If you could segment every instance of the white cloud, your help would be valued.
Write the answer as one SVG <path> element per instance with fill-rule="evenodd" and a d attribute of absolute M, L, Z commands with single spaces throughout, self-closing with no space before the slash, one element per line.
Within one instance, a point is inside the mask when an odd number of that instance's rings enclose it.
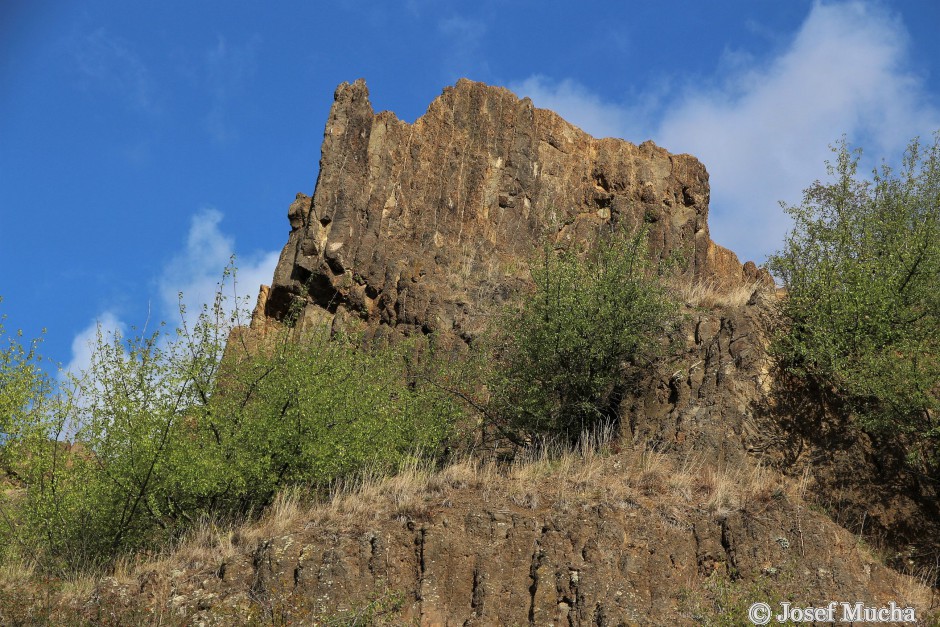
<path fill-rule="evenodd" d="M 790 225 L 776 201 L 799 202 L 802 188 L 824 175 L 823 161 L 830 156 L 828 146 L 844 132 L 852 143 L 864 146 L 868 154 L 891 156 L 901 151 L 912 136 L 929 133 L 940 121 L 940 116 L 907 66 L 906 33 L 901 24 L 880 10 L 859 1 L 835 5 L 815 4 L 789 49 L 764 68 L 752 66 L 731 77 L 719 89 L 694 92 L 667 112 L 654 137 L 668 149 L 693 153 L 705 163 L 711 175 L 713 209 L 711 223 L 714 234 L 747 258 L 761 258 L 778 247 Z"/>
<path fill-rule="evenodd" d="M 529 78 L 517 88 L 540 106 L 554 107 L 590 133 L 641 139 L 635 119 L 648 126 L 646 134 L 671 151 L 692 153 L 702 160 L 710 172 L 712 195 L 710 222 L 713 238 L 744 257 L 760 261 L 780 246 L 790 223 L 777 202 L 797 203 L 802 189 L 825 174 L 823 161 L 831 155 L 827 147 L 845 133 L 851 143 L 865 147 L 866 155 L 895 158 L 912 136 L 929 134 L 940 125 L 940 113 L 910 66 L 907 48 L 908 37 L 901 22 L 877 6 L 863 2 L 815 4 L 796 35 L 778 56 L 762 63 L 740 50 L 717 69 L 728 73 L 719 80 L 685 79 L 690 86 L 678 101 L 664 101 L 654 89 L 637 106 L 608 103 L 568 80 L 553 84 L 540 77 Z M 658 108 L 649 104 L 659 99 Z"/>
<path fill-rule="evenodd" d="M 627 131 L 629 111 L 625 107 L 605 102 L 598 96 L 574 80 L 566 79 L 556 83 L 542 75 L 535 75 L 517 83 L 510 83 L 509 88 L 518 95 L 530 97 L 536 106 L 552 110 L 568 121 L 596 137 L 628 137 L 632 135 Z"/>
<path fill-rule="evenodd" d="M 223 216 L 217 209 L 207 208 L 196 213 L 192 218 L 185 248 L 174 256 L 164 269 L 158 282 L 161 302 L 164 314 L 172 322 L 179 322 L 179 294 L 182 293 L 187 313 L 187 322 L 191 323 L 204 304 L 211 306 L 223 277 L 223 273 L 235 251 L 234 240 L 219 229 Z M 246 324 L 257 295 L 260 284 L 271 282 L 279 253 L 274 251 L 236 257 L 237 270 L 234 283 L 226 279 L 224 294 L 229 298 L 226 311 L 231 313 L 236 297 L 240 308 L 239 317 Z"/>
<path fill-rule="evenodd" d="M 172 329 L 181 323 L 179 294 L 182 293 L 186 314 L 186 324 L 192 326 L 204 306 L 212 306 L 225 270 L 235 252 L 235 241 L 219 229 L 224 215 L 216 209 L 207 208 L 199 211 L 192 217 L 185 245 L 165 266 L 156 281 L 158 291 L 157 310 L 148 322 L 152 329 L 157 319 L 165 320 Z M 260 285 L 271 283 L 279 252 L 273 251 L 236 256 L 237 270 L 234 283 L 230 278 L 225 280 L 223 292 L 227 299 L 224 305 L 226 318 L 234 312 L 237 303 L 239 324 L 248 324 Z M 72 358 L 65 370 L 76 374 L 89 365 L 99 326 L 106 335 L 115 331 L 124 332 L 128 326 L 111 311 L 105 311 L 88 326 L 77 334 L 72 344 Z"/>
<path fill-rule="evenodd" d="M 114 337 L 114 333 L 124 333 L 125 325 L 119 320 L 115 314 L 109 311 L 105 311 L 77 334 L 73 339 L 71 346 L 72 358 L 62 372 L 69 372 L 77 376 L 88 368 L 91 363 L 92 356 L 98 341 L 99 333 L 105 342 Z"/>

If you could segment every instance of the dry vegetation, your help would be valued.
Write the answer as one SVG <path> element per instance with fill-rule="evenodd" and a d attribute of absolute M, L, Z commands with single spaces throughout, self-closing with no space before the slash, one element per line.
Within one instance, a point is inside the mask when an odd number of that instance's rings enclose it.
<path fill-rule="evenodd" d="M 691 307 L 706 309 L 713 309 L 721 307 L 737 307 L 745 305 L 757 289 L 764 287 L 762 283 L 757 281 L 750 281 L 732 287 L 728 287 L 715 280 L 704 280 L 690 281 L 684 279 L 670 282 L 669 288 L 679 301 Z"/>
<path fill-rule="evenodd" d="M 106 577 L 78 577 L 64 582 L 38 578 L 26 559 L 19 567 L 6 566 L 0 573 L 0 601 L 17 603 L 20 612 L 28 612 L 29 619 L 19 624 L 70 622 L 73 611 L 89 608 L 101 586 L 149 591 L 154 601 L 142 620 L 155 624 L 177 624 L 173 610 L 178 589 L 185 588 L 187 579 L 232 560 L 265 540 L 316 527 L 342 528 L 346 525 L 384 519 L 411 520 L 425 516 L 433 509 L 453 507 L 465 490 L 479 494 L 485 502 L 533 511 L 562 511 L 600 502 L 622 508 L 643 508 L 656 512 L 664 526 L 689 527 L 689 513 L 706 511 L 717 517 L 739 510 L 758 517 L 783 499 L 795 504 L 801 512 L 809 476 L 788 478 L 749 460 L 736 465 L 718 466 L 700 454 L 691 453 L 676 457 L 653 451 L 641 444 L 622 450 L 607 432 L 574 449 L 549 446 L 519 456 L 509 464 L 466 456 L 438 470 L 417 461 L 406 465 L 394 476 L 367 475 L 334 485 L 328 495 L 315 499 L 299 490 L 282 492 L 260 519 L 236 525 L 222 525 L 205 520 L 177 543 L 158 554 L 141 554 L 120 561 Z M 919 573 L 902 579 L 896 597 L 924 609 L 936 602 L 930 589 L 923 585 L 934 573 Z M 12 623 L 0 607 L 0 624 Z"/>

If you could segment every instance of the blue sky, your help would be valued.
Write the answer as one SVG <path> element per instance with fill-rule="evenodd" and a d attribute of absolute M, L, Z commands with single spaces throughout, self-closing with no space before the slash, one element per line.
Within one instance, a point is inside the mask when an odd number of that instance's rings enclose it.
<path fill-rule="evenodd" d="M 82 365 L 96 325 L 124 329 L 176 318 L 176 293 L 182 289 L 192 304 L 209 297 L 231 252 L 239 255 L 239 293 L 255 295 L 259 283 L 269 283 L 277 255 L 288 236 L 287 208 L 296 192 L 313 193 L 324 124 L 336 84 L 365 77 L 374 106 L 413 122 L 444 87 L 462 77 L 507 86 L 598 136 L 619 136 L 638 143 L 650 138 L 671 151 L 698 155 L 712 175 L 712 237 L 744 258 L 759 261 L 779 247 L 788 225 L 777 201 L 798 202 L 802 188 L 823 175 L 828 146 L 844 133 L 871 157 L 896 159 L 910 138 L 940 129 L 940 4 L 934 0 L 823 2 L 784 0 L 581 2 L 438 1 L 301 3 L 5 0 L 0 6 L 0 295 L 8 326 L 34 336 L 47 329 L 44 353 L 60 363 Z"/>

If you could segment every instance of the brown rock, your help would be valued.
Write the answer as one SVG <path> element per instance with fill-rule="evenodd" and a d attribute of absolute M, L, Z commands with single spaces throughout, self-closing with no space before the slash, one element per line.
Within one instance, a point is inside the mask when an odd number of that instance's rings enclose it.
<path fill-rule="evenodd" d="M 374 113 L 364 81 L 339 85 L 325 131 L 319 175 L 313 199 L 299 193 L 288 214 L 292 230 L 280 259 L 264 310 L 267 318 L 284 319 L 297 297 L 303 297 L 301 319 L 304 323 L 343 310 L 365 321 L 396 326 L 405 331 L 440 332 L 468 338 L 480 330 L 486 309 L 506 299 L 527 282 L 527 261 L 546 239 L 558 246 L 591 241 L 601 229 L 617 224 L 632 228 L 645 224 L 650 231 L 650 251 L 655 259 L 682 259 L 690 277 L 719 279 L 726 284 L 741 282 L 744 271 L 734 254 L 711 243 L 706 222 L 709 196 L 708 175 L 702 163 L 690 155 L 673 155 L 649 141 L 638 146 L 618 139 L 595 139 L 548 110 L 539 109 L 505 89 L 464 80 L 446 89 L 412 126 L 388 112 Z"/>
<path fill-rule="evenodd" d="M 719 287 L 731 288 L 742 283 L 760 283 L 769 287 L 773 285 L 773 280 L 767 270 L 757 267 L 755 263 L 751 261 L 746 262 L 743 266 L 733 252 L 713 242 L 709 242 L 707 250 L 705 264 L 708 278 Z"/>
<path fill-rule="evenodd" d="M 844 599 L 875 605 L 929 598 L 930 592 L 877 562 L 855 536 L 794 496 L 760 487 L 741 487 L 748 475 L 726 480 L 730 504 L 710 509 L 702 500 L 706 473 L 677 466 L 671 478 L 645 491 L 637 478 L 625 473 L 641 452 L 593 460 L 593 483 L 579 487 L 571 471 L 528 474 L 525 483 L 493 473 L 485 477 L 465 475 L 455 486 L 439 481 L 436 489 L 414 488 L 409 514 L 391 491 L 372 490 L 368 502 L 347 501 L 351 508 L 325 506 L 280 526 L 278 533 L 257 536 L 260 530 L 245 530 L 253 539 L 229 550 L 223 577 L 218 561 L 195 562 L 185 550 L 165 557 L 161 569 L 139 568 L 118 581 L 103 579 L 91 594 L 83 616 L 63 616 L 57 624 L 73 624 L 101 615 L 114 617 L 113 624 L 130 624 L 142 607 L 154 617 L 172 615 L 179 624 L 228 625 L 238 624 L 501 625 L 702 625 L 720 618 L 731 624 L 746 624 L 746 607 L 755 600 L 790 599 L 809 606 Z M 699 487 L 693 492 L 675 492 L 670 486 L 676 477 Z M 521 507 L 512 496 L 520 488 L 538 497 Z"/>

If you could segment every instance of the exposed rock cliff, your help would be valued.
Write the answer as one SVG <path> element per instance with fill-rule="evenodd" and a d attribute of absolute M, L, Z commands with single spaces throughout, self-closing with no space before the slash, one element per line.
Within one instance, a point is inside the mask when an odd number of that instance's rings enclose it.
<path fill-rule="evenodd" d="M 876 605 L 919 603 L 922 617 L 930 592 L 886 567 L 852 535 L 819 512 L 807 509 L 796 493 L 800 486 L 757 474 L 720 472 L 692 456 L 674 465 L 665 457 L 634 452 L 608 456 L 572 457 L 521 467 L 505 476 L 479 466 L 458 465 L 438 475 L 396 478 L 327 506 L 299 512 L 283 507 L 280 517 L 238 535 L 204 540 L 203 546 L 188 546 L 166 563 L 142 566 L 135 574 L 106 581 L 98 590 L 98 604 L 84 607 L 86 617 L 105 607 L 111 616 L 143 615 L 204 625 L 254 624 L 483 626 L 488 625 L 577 625 L 607 627 L 626 625 L 747 625 L 747 607 L 758 600 L 774 604 L 788 597 L 817 607 L 835 599 Z"/>
<path fill-rule="evenodd" d="M 743 268 L 733 253 L 711 242 L 707 222 L 709 190 L 706 168 L 691 155 L 673 155 L 649 141 L 637 146 L 619 139 L 595 139 L 548 110 L 535 108 L 529 99 L 520 99 L 506 89 L 463 80 L 443 92 L 413 125 L 402 121 L 389 112 L 374 113 L 364 81 L 339 85 L 325 132 L 318 180 L 313 198 L 299 194 L 288 211 L 292 229 L 263 308 L 267 318 L 282 319 L 296 302 L 302 303 L 302 320 L 308 322 L 337 314 L 409 329 L 470 337 L 480 329 L 483 313 L 504 300 L 526 279 L 526 261 L 547 240 L 564 247 L 574 241 L 590 241 L 598 229 L 615 223 L 631 228 L 647 224 L 653 257 L 678 261 L 688 275 L 732 285 L 760 275 L 752 263 Z"/>
<path fill-rule="evenodd" d="M 922 618 L 932 600 L 928 589 L 890 568 L 860 540 L 875 531 L 897 570 L 935 563 L 940 532 L 936 489 L 908 470 L 900 452 L 873 441 L 816 390 L 795 387 L 777 372 L 767 350 L 775 318 L 773 290 L 748 288 L 769 277 L 710 240 L 707 224 L 709 190 L 706 169 L 692 156 L 671 154 L 649 142 L 638 146 L 616 139 L 596 139 L 506 90 L 464 80 L 446 90 L 413 125 L 372 110 L 363 81 L 338 87 L 325 134 L 315 196 L 298 195 L 288 212 L 292 229 L 270 289 L 263 287 L 252 322 L 253 333 L 296 312 L 304 325 L 360 319 L 375 328 L 471 339 L 483 327 L 485 314 L 527 284 L 527 259 L 546 240 L 560 247 L 587 240 L 609 225 L 648 226 L 653 257 L 683 262 L 688 282 L 722 288 L 707 298 L 685 294 L 685 313 L 672 338 L 673 354 L 626 384 L 620 409 L 622 436 L 600 454 L 572 455 L 511 468 L 463 462 L 437 474 L 394 478 L 303 512 L 282 503 L 263 522 L 231 532 L 204 533 L 174 553 L 102 582 L 90 594 L 61 599 L 64 614 L 97 623 L 277 624 L 606 625 L 746 624 L 746 606 L 755 601 L 918 603 Z"/>

